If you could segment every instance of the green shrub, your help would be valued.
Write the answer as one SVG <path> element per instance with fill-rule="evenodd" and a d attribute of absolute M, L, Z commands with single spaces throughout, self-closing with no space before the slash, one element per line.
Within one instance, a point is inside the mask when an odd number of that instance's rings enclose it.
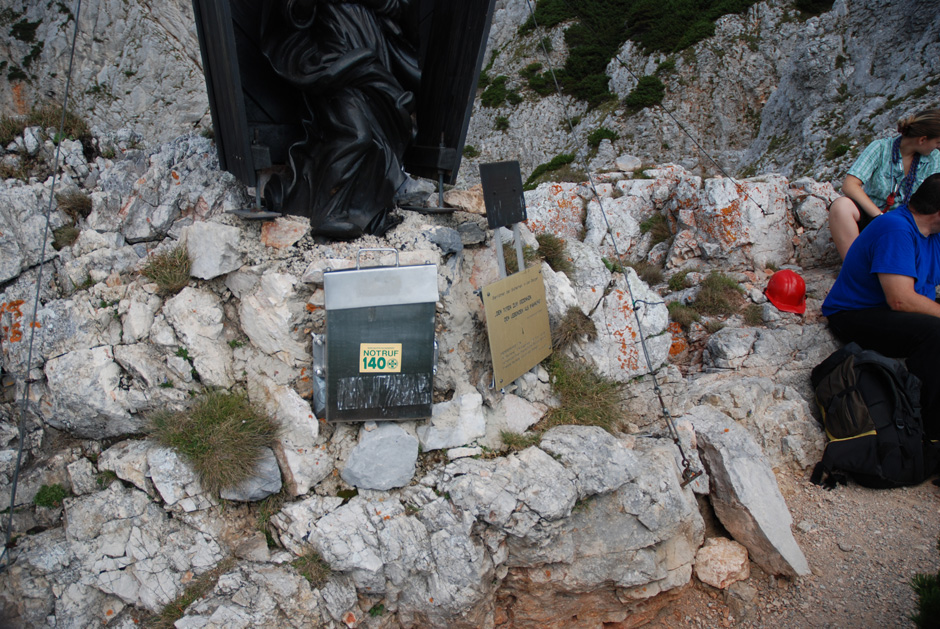
<path fill-rule="evenodd" d="M 496 116 L 494 123 L 494 128 L 498 131 L 504 132 L 509 129 L 509 125 L 510 126 L 508 117 L 504 116 Z"/>
<path fill-rule="evenodd" d="M 658 64 L 656 69 L 654 73 L 658 76 L 671 73 L 675 70 L 676 64 L 675 57 L 670 56 Z"/>
<path fill-rule="evenodd" d="M 731 13 L 744 13 L 756 0 L 671 0 L 667 3 L 660 0 L 635 0 L 626 4 L 624 16 L 628 37 L 640 44 L 647 53 L 655 51 L 672 52 L 680 51 L 712 35 L 714 31 L 714 22 L 723 15 Z"/>
<path fill-rule="evenodd" d="M 574 270 L 573 264 L 568 257 L 565 241 L 553 234 L 548 232 L 536 234 L 536 239 L 539 245 L 536 254 L 547 263 L 556 272 L 561 272 L 570 275 Z"/>
<path fill-rule="evenodd" d="M 843 156 L 850 150 L 850 146 L 846 143 L 850 141 L 847 135 L 841 134 L 828 140 L 826 148 L 824 152 L 824 158 L 831 160 Z"/>
<path fill-rule="evenodd" d="M 802 13 L 812 16 L 817 16 L 822 14 L 831 10 L 835 0 L 795 0 L 795 7 Z"/>
<path fill-rule="evenodd" d="M 179 291 L 189 283 L 192 263 L 185 245 L 179 245 L 175 248 L 151 256 L 141 273 L 157 284 L 161 292 L 165 294 L 173 294 Z"/>
<path fill-rule="evenodd" d="M 481 153 L 477 148 L 472 145 L 464 145 L 463 155 L 468 158 L 474 158 L 478 157 Z"/>
<path fill-rule="evenodd" d="M 620 400 L 620 384 L 602 376 L 592 369 L 556 353 L 549 360 L 547 367 L 550 377 L 553 391 L 561 401 L 560 407 L 550 409 L 538 425 L 539 429 L 546 429 L 559 425 L 597 425 L 609 431 L 614 429 L 620 418 L 619 404 Z"/>
<path fill-rule="evenodd" d="M 303 555 L 291 562 L 291 565 L 315 588 L 320 588 L 324 586 L 328 580 L 332 572 L 329 565 L 314 548 L 308 547 Z"/>
<path fill-rule="evenodd" d="M 687 270 L 683 270 L 676 273 L 669 278 L 667 285 L 671 291 L 679 291 L 689 287 L 687 276 L 694 270 L 689 269 Z"/>
<path fill-rule="evenodd" d="M 661 80 L 655 76 L 648 75 L 640 78 L 636 86 L 626 97 L 623 102 L 624 106 L 631 112 L 636 112 L 648 107 L 659 105 L 662 101 L 665 95 L 665 87 Z"/>
<path fill-rule="evenodd" d="M 619 134 L 605 127 L 601 127 L 590 133 L 588 137 L 588 144 L 596 149 L 605 138 L 612 142 L 619 139 Z"/>
<path fill-rule="evenodd" d="M 632 268 L 637 273 L 638 277 L 650 286 L 658 284 L 662 282 L 664 276 L 662 268 L 645 260 L 629 261 L 627 265 Z"/>
<path fill-rule="evenodd" d="M 60 484 L 54 484 L 52 485 L 42 485 L 33 498 L 33 503 L 37 506 L 47 508 L 53 508 L 62 506 L 63 501 L 70 493 Z"/>
<path fill-rule="evenodd" d="M 503 250 L 504 260 L 506 267 L 507 274 L 511 275 L 519 271 L 516 250 L 513 242 L 507 242 L 503 244 Z M 528 267 L 533 262 L 538 259 L 538 255 L 532 247 L 523 244 L 523 263 Z"/>
<path fill-rule="evenodd" d="M 533 170 L 523 187 L 527 191 L 535 188 L 539 177 L 549 172 L 556 171 L 566 165 L 571 164 L 574 160 L 574 154 L 559 154 L 546 163 L 540 164 Z"/>
<path fill-rule="evenodd" d="M 486 107 L 493 108 L 499 107 L 508 100 L 513 105 L 520 103 L 523 99 L 519 94 L 507 88 L 508 77 L 504 75 L 500 75 L 491 81 L 484 91 L 481 96 L 481 104 Z"/>
<path fill-rule="evenodd" d="M 569 347 L 584 336 L 590 341 L 597 339 L 597 331 L 594 322 L 577 307 L 571 307 L 552 332 L 552 346 L 554 351 L 561 351 Z"/>
<path fill-rule="evenodd" d="M 265 449 L 273 445 L 278 430 L 274 420 L 252 407 L 244 394 L 210 391 L 196 401 L 190 409 L 176 413 L 162 412 L 152 418 L 152 434 L 158 442 L 174 449 L 191 464 L 204 489 L 215 496 L 224 489 L 234 487 L 252 475 Z"/>

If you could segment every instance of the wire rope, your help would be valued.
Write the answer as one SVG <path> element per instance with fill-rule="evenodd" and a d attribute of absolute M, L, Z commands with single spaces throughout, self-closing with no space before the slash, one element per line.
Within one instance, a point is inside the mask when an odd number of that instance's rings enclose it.
<path fill-rule="evenodd" d="M 45 255 L 50 228 L 51 217 L 55 204 L 55 189 L 57 184 L 61 150 L 64 136 L 75 51 L 79 27 L 81 0 L 76 0 L 76 10 L 74 14 L 75 25 L 72 40 L 57 143 L 55 153 L 53 174 L 48 206 L 46 210 L 44 230 L 36 281 L 36 292 L 29 325 L 29 336 L 23 394 L 20 403 L 19 414 L 17 455 L 11 482 L 11 492 L 4 547 L 0 553 L 0 572 L 5 572 L 11 562 L 13 520 L 16 494 L 26 437 L 26 414 L 29 400 L 34 343 L 37 326 L 36 324 L 40 299 L 42 278 L 45 261 Z"/>
<path fill-rule="evenodd" d="M 701 470 L 693 470 L 682 445 L 674 422 L 664 400 L 662 390 L 654 372 L 645 335 L 637 306 L 641 303 L 636 300 L 629 278 L 626 282 L 642 350 L 649 375 L 671 438 L 679 450 L 682 467 L 682 486 L 688 485 L 702 474 Z M 623 263 L 623 254 L 620 250 L 609 221 L 603 202 L 597 190 L 594 177 L 590 171 L 585 157 L 581 157 L 581 162 L 585 167 L 591 192 L 598 205 L 606 227 L 606 234 L 610 239 L 617 260 Z M 566 102 L 546 48 L 542 42 L 542 49 L 550 72 L 563 107 L 565 117 L 572 135 L 574 135 L 574 129 Z M 536 28 L 539 28 L 532 4 L 532 0 L 526 0 L 530 16 Z M 583 151 L 579 149 L 578 153 L 584 155 Z"/>

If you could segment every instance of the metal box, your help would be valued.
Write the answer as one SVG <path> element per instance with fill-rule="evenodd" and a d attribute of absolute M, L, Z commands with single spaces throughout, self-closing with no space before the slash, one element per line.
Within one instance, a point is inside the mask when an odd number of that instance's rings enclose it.
<path fill-rule="evenodd" d="M 435 352 L 434 328 L 436 303 L 438 298 L 436 265 L 400 266 L 396 263 L 395 267 L 368 267 L 324 272 L 326 322 L 325 361 L 325 412 L 327 421 L 403 420 L 429 417 L 431 413 Z"/>

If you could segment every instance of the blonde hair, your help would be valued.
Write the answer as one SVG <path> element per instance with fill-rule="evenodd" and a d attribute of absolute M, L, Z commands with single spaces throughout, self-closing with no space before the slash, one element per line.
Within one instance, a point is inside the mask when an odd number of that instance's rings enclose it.
<path fill-rule="evenodd" d="M 907 137 L 922 137 L 935 138 L 940 137 L 940 108 L 936 109 L 925 110 L 912 115 L 907 116 L 899 120 L 898 125 L 898 130 L 901 135 Z"/>

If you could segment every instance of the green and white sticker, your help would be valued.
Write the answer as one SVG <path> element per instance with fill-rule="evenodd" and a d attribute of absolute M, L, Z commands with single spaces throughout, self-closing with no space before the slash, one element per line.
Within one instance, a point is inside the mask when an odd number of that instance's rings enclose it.
<path fill-rule="evenodd" d="M 402 343 L 387 343 L 383 344 L 371 343 L 360 343 L 359 373 L 401 373 Z"/>

